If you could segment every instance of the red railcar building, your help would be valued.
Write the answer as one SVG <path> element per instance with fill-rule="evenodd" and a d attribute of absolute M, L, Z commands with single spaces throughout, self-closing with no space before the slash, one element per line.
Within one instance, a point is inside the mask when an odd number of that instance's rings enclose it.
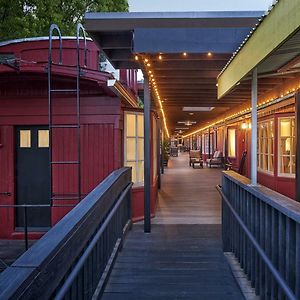
<path fill-rule="evenodd" d="M 132 216 L 134 220 L 143 218 L 143 186 L 139 185 L 143 178 L 143 148 L 140 147 L 143 142 L 143 114 L 138 105 L 136 70 L 121 70 L 119 82 L 109 73 L 99 70 L 99 50 L 91 40 L 87 40 L 87 65 L 80 68 L 80 102 L 78 111 L 76 87 L 77 72 L 76 63 L 76 38 L 63 38 L 62 64 L 59 64 L 59 39 L 54 39 L 52 49 L 51 86 L 52 92 L 50 105 L 47 76 L 49 38 L 35 38 L 30 39 L 8 41 L 0 44 L 0 163 L 1 167 L 0 184 L 0 204 L 9 206 L 26 204 L 43 205 L 39 207 L 27 208 L 28 226 L 31 238 L 38 237 L 56 223 L 86 195 L 114 170 L 126 165 L 133 167 L 133 179 L 136 183 L 133 190 Z M 2 224 L 0 231 L 0 238 L 22 238 L 24 229 L 24 208 L 2 207 L 0 213 Z M 154 215 L 157 185 L 157 169 L 153 162 L 153 196 L 152 211 Z M 80 42 L 80 62 L 83 66 L 84 52 L 84 43 Z M 156 117 L 153 112 L 153 135 L 156 136 Z M 156 148 L 153 148 L 153 158 L 157 155 Z M 49 148 L 51 148 L 51 158 L 49 159 Z"/>

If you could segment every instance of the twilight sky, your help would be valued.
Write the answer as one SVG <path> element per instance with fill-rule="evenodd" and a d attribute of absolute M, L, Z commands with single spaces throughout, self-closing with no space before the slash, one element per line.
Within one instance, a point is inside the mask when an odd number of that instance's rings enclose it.
<path fill-rule="evenodd" d="M 261 10 L 265 11 L 271 4 L 273 0 L 129 0 L 130 11 L 136 11 L 134 12 L 143 11 L 149 12 L 164 11 L 225 11 L 248 10 Z"/>

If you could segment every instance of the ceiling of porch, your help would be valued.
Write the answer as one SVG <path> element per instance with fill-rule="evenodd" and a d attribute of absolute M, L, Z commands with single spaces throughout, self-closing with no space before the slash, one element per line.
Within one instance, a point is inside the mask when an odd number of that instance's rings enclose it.
<path fill-rule="evenodd" d="M 143 70 L 144 75 L 149 76 L 153 98 L 157 104 L 161 101 L 165 116 L 167 125 L 170 133 L 181 130 L 185 132 L 196 129 L 249 98 L 249 90 L 242 91 L 237 95 L 232 95 L 229 99 L 217 100 L 217 77 L 240 43 L 256 23 L 262 12 L 204 12 L 200 13 L 88 13 L 85 17 L 85 28 L 104 52 L 115 68 L 139 68 Z M 184 108 L 190 108 L 191 111 L 184 111 Z M 266 88 L 270 88 L 267 83 Z"/>

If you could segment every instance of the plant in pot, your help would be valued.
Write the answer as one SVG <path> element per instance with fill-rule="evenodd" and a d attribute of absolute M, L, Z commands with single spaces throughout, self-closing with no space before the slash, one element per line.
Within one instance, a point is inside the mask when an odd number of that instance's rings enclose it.
<path fill-rule="evenodd" d="M 164 166 L 167 166 L 168 164 L 168 162 L 170 154 L 170 144 L 168 140 L 164 140 L 163 143 L 162 147 L 163 149 L 163 158 Z"/>

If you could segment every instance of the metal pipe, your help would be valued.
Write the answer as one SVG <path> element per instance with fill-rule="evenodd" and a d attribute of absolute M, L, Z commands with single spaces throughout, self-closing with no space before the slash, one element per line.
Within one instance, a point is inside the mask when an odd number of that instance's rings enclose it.
<path fill-rule="evenodd" d="M 144 81 L 144 233 L 151 233 L 151 178 L 150 174 L 151 166 L 150 146 L 151 146 L 150 142 L 151 138 L 151 121 L 150 110 L 151 100 L 149 84 L 149 80 L 147 76 L 145 76 Z"/>
<path fill-rule="evenodd" d="M 24 206 L 24 234 L 25 248 L 26 252 L 28 249 L 28 227 L 27 212 L 27 206 Z"/>
<path fill-rule="evenodd" d="M 251 168 L 251 185 L 257 185 L 257 91 L 257 69 L 256 67 L 253 71 L 252 76 L 251 98 L 251 104 L 252 108 L 251 115 Z"/>

